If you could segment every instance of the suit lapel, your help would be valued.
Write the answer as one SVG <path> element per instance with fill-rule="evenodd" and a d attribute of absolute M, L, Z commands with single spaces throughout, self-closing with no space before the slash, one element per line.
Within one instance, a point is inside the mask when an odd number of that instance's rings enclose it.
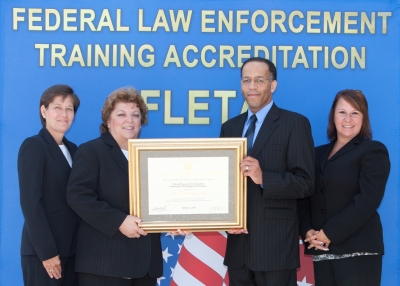
<path fill-rule="evenodd" d="M 66 174 L 69 174 L 71 168 L 70 167 L 68 162 L 57 143 L 51 135 L 46 128 L 42 128 L 39 133 L 39 137 L 40 135 L 44 141 L 48 144 L 47 147 L 49 152 L 62 169 Z M 72 158 L 72 153 L 71 156 Z"/>
<path fill-rule="evenodd" d="M 233 131 L 232 137 L 242 137 L 242 135 L 244 127 L 248 114 L 248 112 L 245 112 L 238 116 L 235 122 L 235 127 Z"/>
<path fill-rule="evenodd" d="M 72 160 L 73 158 L 73 157 L 77 148 L 76 148 L 74 144 L 73 144 L 64 137 L 63 139 L 63 143 L 67 148 L 70 153 Z"/>
<path fill-rule="evenodd" d="M 251 156 L 255 158 L 257 158 L 257 157 L 270 137 L 273 132 L 278 125 L 277 119 L 278 120 L 279 118 L 279 111 L 278 107 L 274 104 L 273 104 L 264 121 L 258 133 L 252 149 L 251 152 Z"/>
<path fill-rule="evenodd" d="M 331 151 L 332 150 L 335 143 L 335 141 L 334 141 L 327 145 L 327 146 L 321 156 L 320 165 L 320 170 L 324 170 L 325 165 L 328 160 L 328 157 Z"/>
<path fill-rule="evenodd" d="M 101 135 L 102 140 L 108 145 L 111 147 L 110 154 L 111 156 L 114 160 L 125 173 L 128 174 L 128 165 L 127 160 L 123 153 L 122 153 L 121 149 L 118 144 L 109 132 L 106 132 Z"/>
<path fill-rule="evenodd" d="M 340 149 L 328 160 L 329 162 L 333 161 L 342 156 L 350 151 L 354 150 L 358 144 L 360 144 L 363 140 L 363 139 L 361 135 L 358 135 L 355 137 L 350 141 L 346 144 Z"/>

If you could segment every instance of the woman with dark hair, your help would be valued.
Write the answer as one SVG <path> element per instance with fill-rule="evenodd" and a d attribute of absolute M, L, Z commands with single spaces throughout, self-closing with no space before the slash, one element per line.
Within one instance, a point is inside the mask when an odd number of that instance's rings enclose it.
<path fill-rule="evenodd" d="M 317 286 L 328 285 L 352 286 L 357 285 L 380 285 L 382 262 L 382 256 L 384 252 L 382 227 L 379 215 L 377 211 L 383 197 L 390 169 L 390 164 L 388 152 L 385 146 L 377 141 L 373 141 L 368 112 L 368 105 L 365 97 L 360 90 L 343 90 L 337 94 L 331 107 L 327 132 L 330 143 L 316 148 L 316 179 L 314 194 L 309 198 L 299 201 L 300 234 L 308 246 L 305 252 L 313 255 L 315 282 Z"/>
<path fill-rule="evenodd" d="M 74 93 L 73 89 L 67 85 L 54 85 L 46 90 L 41 96 L 39 108 L 40 119 L 43 126 L 38 135 L 27 138 L 21 145 L 18 156 L 18 172 L 20 191 L 20 202 L 25 221 L 23 227 L 21 245 L 21 260 L 24 285 L 40 286 L 55 285 L 78 285 L 76 276 L 74 272 L 74 259 L 76 239 L 76 230 L 79 223 L 79 219 L 67 203 L 66 192 L 67 184 L 74 154 L 77 148 L 75 144 L 67 140 L 64 136 L 71 125 L 80 103 L 79 99 Z"/>
<path fill-rule="evenodd" d="M 102 111 L 102 122 L 100 126 L 101 136 L 80 146 L 77 151 L 68 186 L 68 202 L 72 208 L 82 219 L 78 232 L 75 272 L 78 272 L 80 285 L 156 285 L 156 279 L 162 275 L 162 268 L 163 264 L 160 238 L 160 234 L 148 234 L 137 225 L 141 223 L 140 218 L 129 215 L 128 149 L 128 140 L 138 138 L 142 125 L 147 123 L 147 108 L 145 102 L 135 89 L 129 87 L 115 90 L 106 98 Z"/>

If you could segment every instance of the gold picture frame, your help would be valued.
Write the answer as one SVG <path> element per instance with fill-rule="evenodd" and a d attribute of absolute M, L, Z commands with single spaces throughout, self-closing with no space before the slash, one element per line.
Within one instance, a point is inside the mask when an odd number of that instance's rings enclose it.
<path fill-rule="evenodd" d="M 222 231 L 237 228 L 246 228 L 246 186 L 246 179 L 240 172 L 240 161 L 246 156 L 246 138 L 203 138 L 199 139 L 129 139 L 129 192 L 130 214 L 142 219 L 141 228 L 150 233 L 158 233 L 181 229 L 197 232 L 202 231 Z"/>

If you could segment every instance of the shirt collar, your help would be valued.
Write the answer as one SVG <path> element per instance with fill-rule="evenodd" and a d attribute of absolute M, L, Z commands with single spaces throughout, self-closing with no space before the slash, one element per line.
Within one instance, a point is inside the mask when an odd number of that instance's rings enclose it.
<path fill-rule="evenodd" d="M 273 100 L 272 99 L 270 103 L 269 103 L 257 112 L 255 114 L 257 118 L 257 123 L 260 124 L 262 123 L 267 115 L 273 104 Z M 253 114 L 250 110 L 251 109 L 248 109 L 248 113 L 246 121 L 246 123 L 248 122 L 250 118 Z"/>

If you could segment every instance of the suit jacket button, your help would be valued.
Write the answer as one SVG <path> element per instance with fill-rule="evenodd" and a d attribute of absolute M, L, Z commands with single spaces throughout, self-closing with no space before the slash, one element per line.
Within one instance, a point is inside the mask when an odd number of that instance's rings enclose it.
<path fill-rule="evenodd" d="M 324 214 L 325 212 L 325 210 L 323 209 L 321 209 L 321 214 Z"/>
<path fill-rule="evenodd" d="M 324 189 L 322 187 L 321 189 L 321 193 L 324 193 Z"/>

